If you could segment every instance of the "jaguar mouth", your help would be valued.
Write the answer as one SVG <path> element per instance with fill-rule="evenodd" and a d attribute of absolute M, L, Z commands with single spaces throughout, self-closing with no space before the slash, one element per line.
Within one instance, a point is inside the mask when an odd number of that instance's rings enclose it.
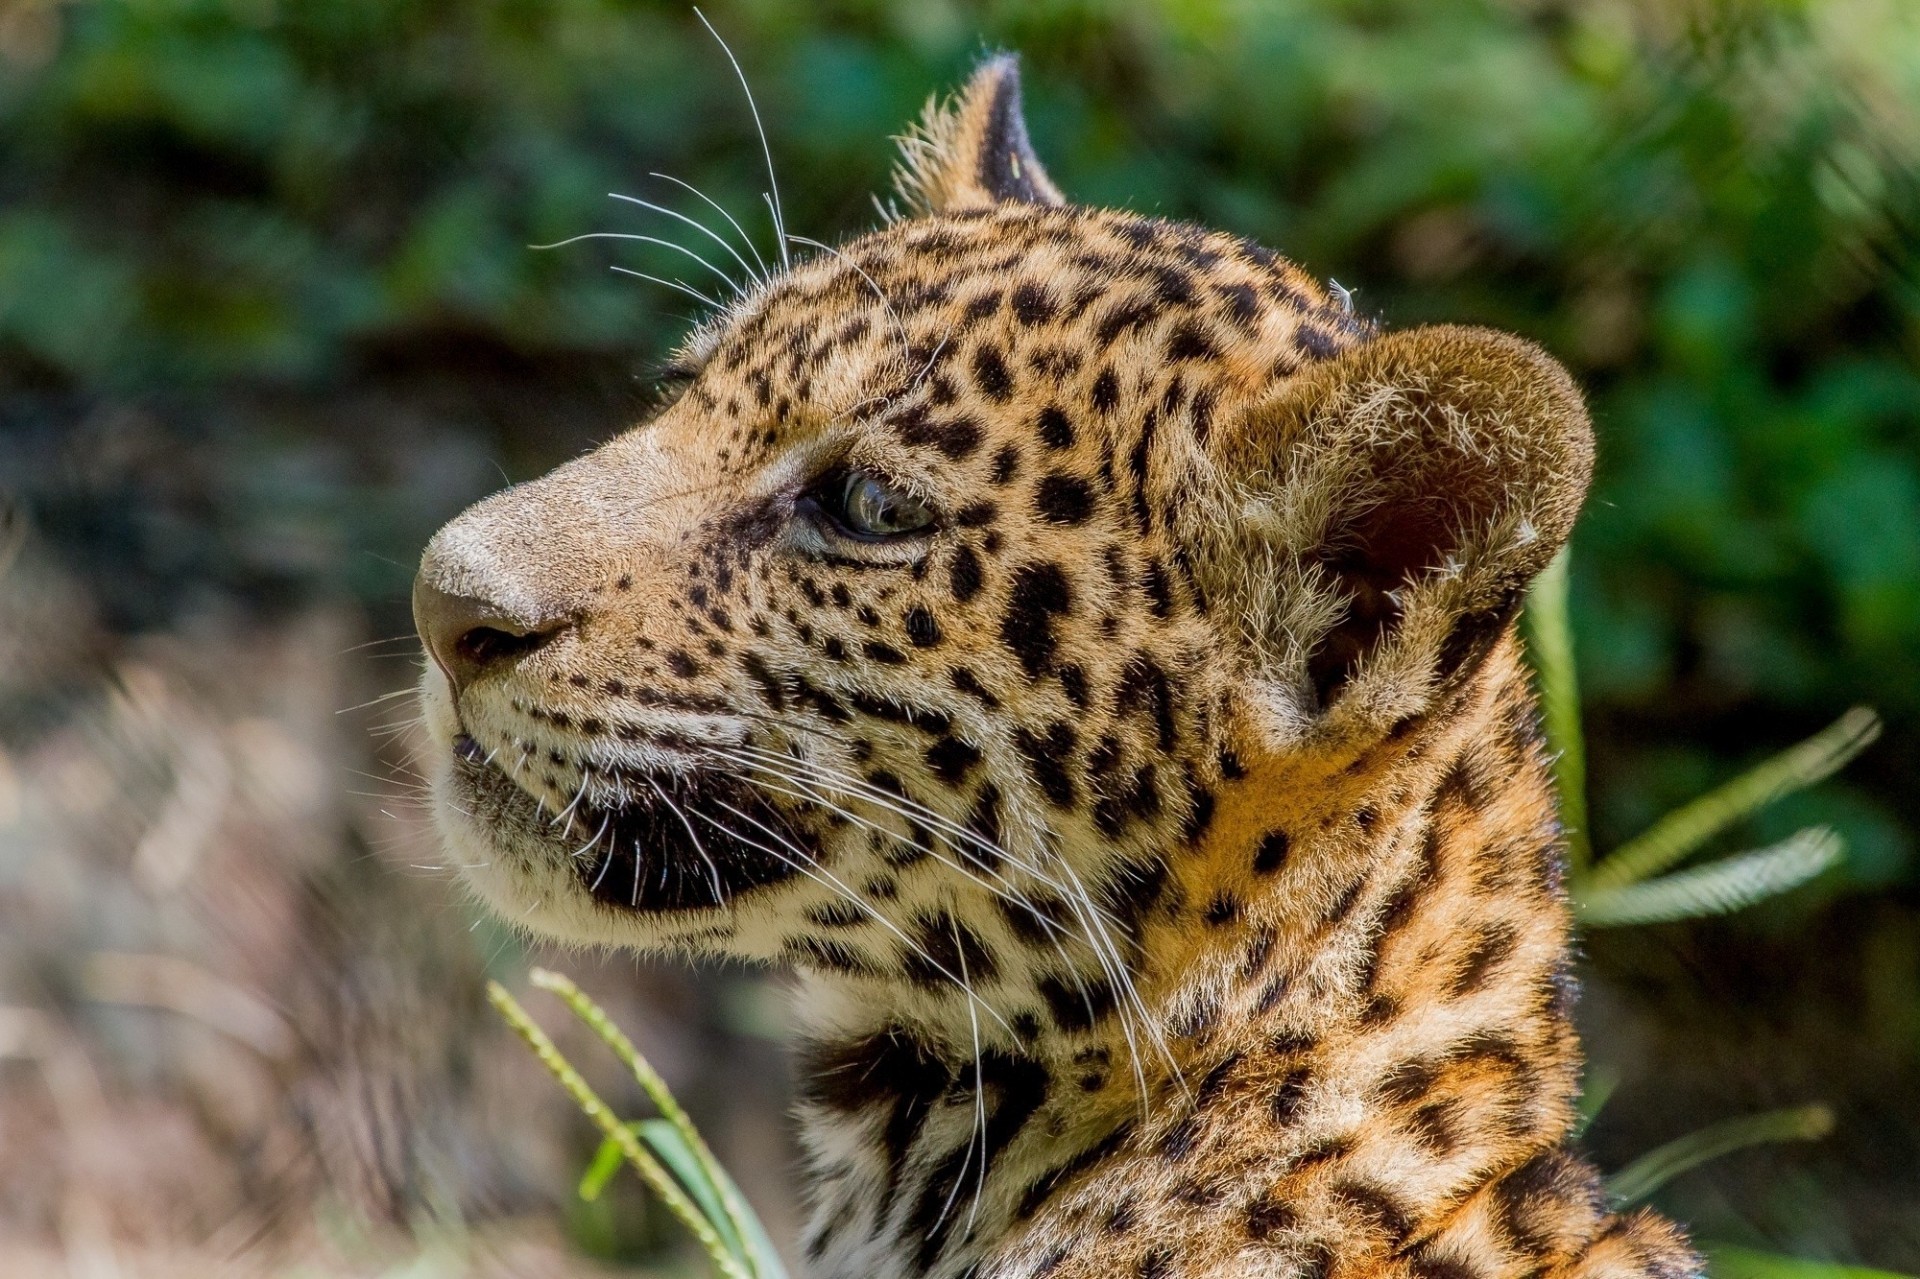
<path fill-rule="evenodd" d="M 599 778 L 605 792 L 622 797 L 616 803 L 580 803 L 562 818 L 543 810 L 534 798 L 488 761 L 485 750 L 463 733 L 453 743 L 455 776 L 472 801 L 472 817 L 519 847 L 534 846 L 543 856 L 562 861 L 592 899 L 614 909 L 644 914 L 716 909 L 747 891 L 792 878 L 812 856 L 811 841 L 751 783 L 707 769 L 682 772 L 628 772 Z"/>

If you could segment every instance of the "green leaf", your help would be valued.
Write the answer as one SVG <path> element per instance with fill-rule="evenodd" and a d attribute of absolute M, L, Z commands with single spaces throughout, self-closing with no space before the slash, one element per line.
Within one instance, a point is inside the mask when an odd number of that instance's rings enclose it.
<path fill-rule="evenodd" d="M 1871 709 L 1856 706 L 1829 727 L 1666 816 L 1646 832 L 1615 850 L 1585 875 L 1576 890 L 1616 889 L 1645 880 L 1695 853 L 1709 838 L 1782 796 L 1825 779 L 1855 757 L 1879 736 L 1882 723 Z"/>
<path fill-rule="evenodd" d="M 671 1121 L 655 1117 L 633 1125 L 638 1136 L 671 1172 L 700 1207 L 733 1256 L 752 1272 L 755 1264 L 724 1204 L 724 1196 L 713 1175 L 719 1165 L 704 1161 Z"/>
<path fill-rule="evenodd" d="M 1584 744 L 1578 686 L 1569 613 L 1569 551 L 1564 547 L 1536 580 L 1523 613 L 1541 705 L 1542 725 L 1552 759 L 1552 771 L 1564 830 L 1570 869 L 1577 874 L 1590 864 L 1592 856 L 1588 830 Z"/>
<path fill-rule="evenodd" d="M 787 1273 L 778 1253 L 757 1214 L 745 1207 L 746 1200 L 723 1165 L 715 1162 L 709 1168 L 725 1203 L 741 1205 L 743 1210 L 737 1225 L 744 1238 L 744 1255 L 760 1279 L 788 1279 Z"/>
<path fill-rule="evenodd" d="M 1784 1256 L 1747 1248 L 1721 1244 L 1700 1244 L 1708 1260 L 1708 1273 L 1712 1279 L 1912 1279 L 1893 1271 Z"/>
<path fill-rule="evenodd" d="M 724 1167 L 702 1146 L 697 1149 L 688 1143 L 679 1129 L 667 1119 L 650 1119 L 633 1126 L 640 1137 L 681 1182 L 704 1210 L 737 1259 L 760 1279 L 787 1279 L 784 1266 L 757 1216 L 748 1210 L 741 1222 L 731 1220 L 727 1206 L 729 1201 L 744 1205 L 744 1199 Z"/>
<path fill-rule="evenodd" d="M 1670 1180 L 1709 1160 L 1755 1145 L 1819 1139 L 1829 1134 L 1835 1125 L 1832 1111 L 1825 1105 L 1815 1104 L 1729 1119 L 1675 1139 L 1643 1155 L 1608 1179 L 1607 1188 L 1617 1206 L 1624 1207 L 1640 1202 Z"/>

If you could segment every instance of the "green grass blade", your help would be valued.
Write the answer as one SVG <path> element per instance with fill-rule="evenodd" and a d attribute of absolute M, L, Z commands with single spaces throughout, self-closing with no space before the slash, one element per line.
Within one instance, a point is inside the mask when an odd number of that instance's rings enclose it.
<path fill-rule="evenodd" d="M 1607 1189 L 1618 1207 L 1639 1203 L 1672 1179 L 1705 1162 L 1751 1146 L 1792 1141 L 1816 1140 L 1830 1134 L 1834 1125 L 1833 1113 L 1826 1105 L 1817 1104 L 1728 1119 L 1673 1140 L 1645 1154 L 1607 1180 Z"/>
<path fill-rule="evenodd" d="M 1618 848 L 1584 876 L 1585 888 L 1618 888 L 1650 878 L 1694 853 L 1711 837 L 1782 796 L 1827 778 L 1878 738 L 1882 724 L 1873 710 L 1857 706 L 1819 733 L 1777 755 L 1668 815 L 1641 835 Z"/>
<path fill-rule="evenodd" d="M 621 1122 L 542 1030 L 499 982 L 490 980 L 486 989 L 489 1000 L 586 1115 L 613 1142 L 648 1186 L 696 1238 L 724 1279 L 756 1279 L 726 1246 L 715 1227 L 689 1195 L 627 1125 Z"/>
<path fill-rule="evenodd" d="M 537 968 L 529 975 L 533 985 L 556 995 L 617 1055 L 680 1138 L 678 1145 L 684 1148 L 697 1168 L 699 1184 L 711 1188 L 723 1210 L 715 1225 L 731 1240 L 766 1242 L 766 1234 L 758 1219 L 658 1073 L 601 1007 L 565 975 Z M 785 1272 L 770 1244 L 738 1253 L 757 1279 L 785 1279 Z"/>
<path fill-rule="evenodd" d="M 1576 1139 L 1582 1136 L 1598 1116 L 1621 1082 L 1620 1072 L 1611 1067 L 1594 1065 L 1590 1061 L 1576 1103 L 1576 1119 L 1570 1135 Z"/>
<path fill-rule="evenodd" d="M 1794 889 L 1842 860 L 1845 844 L 1831 829 L 1819 827 L 1805 829 L 1776 845 L 1731 856 L 1692 870 L 1679 872 L 1649 881 L 1610 889 L 1576 888 L 1575 915 L 1580 924 L 1593 928 L 1651 924 L 1731 913 Z"/>
<path fill-rule="evenodd" d="M 741 1195 L 722 1165 L 705 1171 L 672 1125 L 657 1119 L 627 1125 L 680 1181 L 701 1206 L 730 1249 L 749 1270 L 765 1279 L 787 1279 L 783 1261 L 756 1216 L 748 1213 L 746 1238 L 731 1235 L 723 1204 L 726 1194 Z M 620 1146 L 611 1139 L 605 1139 L 577 1187 L 581 1198 L 590 1202 L 598 1198 L 625 1162 Z M 709 1170 L 728 1180 L 717 1185 L 706 1175 Z"/>
<path fill-rule="evenodd" d="M 1569 551 L 1564 548 L 1534 582 L 1524 613 L 1530 660 L 1535 672 L 1542 713 L 1542 725 L 1552 757 L 1552 770 L 1565 834 L 1570 871 L 1577 874 L 1590 865 L 1592 855 L 1588 831 L 1584 742 L 1569 609 Z"/>
<path fill-rule="evenodd" d="M 1711 1279 L 1912 1279 L 1912 1277 L 1886 1270 L 1790 1257 L 1747 1248 L 1718 1244 L 1701 1244 L 1701 1248 L 1708 1260 L 1707 1272 Z"/>
<path fill-rule="evenodd" d="M 715 1161 L 702 1161 L 696 1151 L 686 1145 L 678 1129 L 658 1119 L 641 1124 L 643 1139 L 688 1186 L 690 1192 L 721 1215 L 716 1218 L 716 1224 L 726 1229 L 725 1202 L 746 1202 L 722 1164 Z M 738 1232 L 730 1235 L 730 1245 L 749 1268 L 764 1279 L 787 1279 L 784 1265 L 756 1215 L 748 1210 Z"/>
<path fill-rule="evenodd" d="M 611 1138 L 604 1138 L 576 1188 L 581 1199 L 592 1202 L 598 1199 L 625 1161 L 621 1146 Z"/>
<path fill-rule="evenodd" d="M 748 1211 L 741 1225 L 745 1236 L 746 1252 L 761 1279 L 788 1279 L 787 1271 L 765 1228 L 755 1213 Z M 714 1170 L 723 1195 L 731 1202 L 746 1202 L 725 1167 L 716 1164 Z"/>
<path fill-rule="evenodd" d="M 673 1174 L 706 1214 L 732 1255 L 750 1271 L 754 1268 L 743 1239 L 725 1207 L 723 1192 L 699 1156 L 686 1142 L 681 1130 L 669 1121 L 657 1118 L 642 1121 L 634 1126 L 638 1136 Z"/>

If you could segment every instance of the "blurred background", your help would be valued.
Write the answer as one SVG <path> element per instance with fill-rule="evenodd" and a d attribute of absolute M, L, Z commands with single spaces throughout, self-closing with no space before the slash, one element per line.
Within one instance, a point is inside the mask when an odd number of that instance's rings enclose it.
<path fill-rule="evenodd" d="M 608 266 L 674 274 L 674 256 L 604 241 L 529 250 L 585 231 L 663 232 L 612 191 L 710 213 L 654 170 L 700 185 L 769 246 L 759 140 L 725 57 L 681 0 L 0 0 L 0 487 L 13 512 L 0 531 L 0 1263 L 6 1276 L 696 1273 L 678 1229 L 630 1185 L 589 1206 L 572 1192 L 594 1144 L 585 1122 L 484 1006 L 482 980 L 556 962 L 603 999 L 670 1079 L 781 1240 L 797 1223 L 778 985 L 753 974 L 531 953 L 474 912 L 438 862 L 407 761 L 411 565 L 433 528 L 473 499 L 590 448 L 646 411 L 650 375 L 698 306 Z M 1393 326 L 1443 319 L 1492 323 L 1546 343 L 1591 392 L 1601 471 L 1573 553 L 1573 620 L 1590 737 L 1592 836 L 1602 849 L 1857 703 L 1879 708 L 1887 733 L 1844 773 L 1729 834 L 1729 848 L 1826 822 L 1847 839 L 1845 862 L 1785 898 L 1715 921 L 1595 932 L 1585 943 L 1583 1025 L 1607 1099 L 1587 1139 L 1607 1170 L 1710 1121 L 1774 1107 L 1824 1101 L 1838 1121 L 1824 1141 L 1758 1148 L 1677 1177 L 1655 1199 L 1707 1239 L 1920 1273 L 1920 241 L 1920 6 L 1901 0 L 714 0 L 709 9 L 759 95 L 791 229 L 831 241 L 874 225 L 897 131 L 989 47 L 1021 50 L 1036 146 L 1070 196 L 1244 232 L 1355 290 L 1358 307 Z M 577 1034 L 561 1042 L 632 1113 L 639 1101 Z"/>

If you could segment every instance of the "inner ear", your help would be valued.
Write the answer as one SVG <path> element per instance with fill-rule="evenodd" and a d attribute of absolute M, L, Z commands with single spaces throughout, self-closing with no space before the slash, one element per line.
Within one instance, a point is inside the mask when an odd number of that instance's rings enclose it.
<path fill-rule="evenodd" d="M 1557 363 L 1527 342 L 1490 331 L 1443 326 L 1382 335 L 1290 376 L 1219 438 L 1215 461 L 1242 500 L 1242 519 L 1213 584 L 1215 593 L 1241 591 L 1236 606 L 1257 664 L 1274 686 L 1298 688 L 1310 713 L 1353 702 L 1352 713 L 1368 719 L 1413 713 L 1493 645 L 1516 613 L 1527 585 L 1564 543 L 1583 497 L 1593 458 L 1590 433 L 1580 395 Z M 1248 563 L 1266 565 L 1264 580 L 1250 580 Z"/>
<path fill-rule="evenodd" d="M 1403 591 L 1415 581 L 1422 570 L 1442 561 L 1454 541 L 1440 504 L 1413 500 L 1402 506 L 1389 501 L 1377 504 L 1337 533 L 1318 558 L 1348 599 L 1343 613 L 1308 658 L 1308 673 L 1321 706 L 1331 701 L 1365 655 L 1378 646 L 1387 630 L 1401 616 Z"/>
<path fill-rule="evenodd" d="M 1308 675 L 1322 707 L 1334 701 L 1365 657 L 1380 647 L 1405 610 L 1410 592 L 1429 576 L 1458 572 L 1463 566 L 1464 540 L 1477 521 L 1496 509 L 1500 499 L 1496 476 L 1447 454 L 1409 446 L 1375 464 L 1365 486 L 1370 492 L 1330 533 L 1317 559 L 1346 597 L 1346 608 L 1308 658 Z M 1503 621 L 1509 600 L 1501 596 L 1472 618 L 1460 617 L 1455 634 L 1465 637 L 1436 656 L 1436 676 L 1452 676 L 1495 620 Z"/>

